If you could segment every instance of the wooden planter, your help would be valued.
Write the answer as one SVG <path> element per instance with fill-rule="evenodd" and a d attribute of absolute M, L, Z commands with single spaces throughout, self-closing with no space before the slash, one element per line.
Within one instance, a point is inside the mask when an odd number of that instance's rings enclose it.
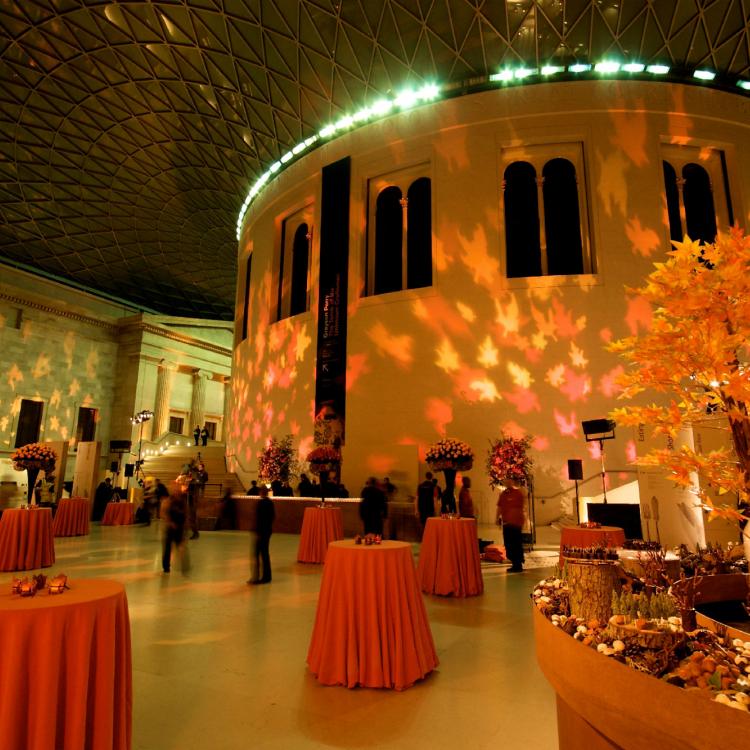
<path fill-rule="evenodd" d="M 750 724 L 750 714 L 729 708 L 713 701 L 704 692 L 683 690 L 610 659 L 583 645 L 553 625 L 534 607 L 535 639 L 538 663 L 557 694 L 559 749 L 566 750 L 723 750 L 746 747 Z"/>

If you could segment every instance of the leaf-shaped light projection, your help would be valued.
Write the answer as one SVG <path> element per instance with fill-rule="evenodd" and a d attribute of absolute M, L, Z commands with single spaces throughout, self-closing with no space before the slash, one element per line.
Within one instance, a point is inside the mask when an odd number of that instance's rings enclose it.
<path fill-rule="evenodd" d="M 715 242 L 707 245 L 687 238 L 682 242 L 674 242 L 667 261 L 654 264 L 654 269 L 640 289 L 632 290 L 652 307 L 652 326 L 645 333 L 613 342 L 607 347 L 620 355 L 628 365 L 618 383 L 624 388 L 619 398 L 630 399 L 646 390 L 672 394 L 668 403 L 617 408 L 609 415 L 620 425 L 648 424 L 654 433 L 675 437 L 683 426 L 698 424 L 709 416 L 726 418 L 722 428 L 730 433 L 734 451 L 712 451 L 704 454 L 684 445 L 677 450 L 656 450 L 639 459 L 638 463 L 666 468 L 670 479 L 681 486 L 692 487 L 697 479 L 696 495 L 710 512 L 709 517 L 739 518 L 736 508 L 729 504 L 717 505 L 709 496 L 710 491 L 725 500 L 731 497 L 750 498 L 750 380 L 747 343 L 750 339 L 750 239 L 736 228 L 726 234 L 719 234 Z"/>

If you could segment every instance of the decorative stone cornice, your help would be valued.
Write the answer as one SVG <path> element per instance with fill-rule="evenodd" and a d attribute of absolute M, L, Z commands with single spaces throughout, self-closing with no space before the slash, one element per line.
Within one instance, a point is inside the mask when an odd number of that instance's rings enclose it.
<path fill-rule="evenodd" d="M 104 320 L 38 302 L 25 298 L 0 292 L 0 299 L 14 305 L 17 305 L 37 310 L 46 313 L 73 320 L 104 329 L 114 334 L 118 332 L 118 325 Z"/>
<path fill-rule="evenodd" d="M 149 323 L 141 322 L 135 325 L 145 333 L 150 333 L 172 340 L 212 352 L 230 358 L 232 354 L 231 350 L 209 342 L 205 342 Z"/>

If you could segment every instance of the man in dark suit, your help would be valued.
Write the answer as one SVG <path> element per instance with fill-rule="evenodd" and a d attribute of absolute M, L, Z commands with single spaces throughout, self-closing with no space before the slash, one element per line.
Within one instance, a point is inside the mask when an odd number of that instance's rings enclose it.
<path fill-rule="evenodd" d="M 424 481 L 417 486 L 417 514 L 423 527 L 425 526 L 427 519 L 434 516 L 435 486 L 433 480 L 432 472 L 427 472 Z"/>
<path fill-rule="evenodd" d="M 274 502 L 268 497 L 268 488 L 262 485 L 259 489 L 259 499 L 256 506 L 256 530 L 252 538 L 251 553 L 251 576 L 247 584 L 263 584 L 271 582 L 270 541 L 275 514 Z"/>

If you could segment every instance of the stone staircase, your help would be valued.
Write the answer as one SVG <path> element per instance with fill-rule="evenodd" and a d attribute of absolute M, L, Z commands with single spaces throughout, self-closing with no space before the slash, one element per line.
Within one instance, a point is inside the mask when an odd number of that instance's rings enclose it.
<path fill-rule="evenodd" d="M 207 446 L 170 446 L 158 455 L 147 455 L 142 468 L 147 478 L 158 478 L 167 486 L 182 470 L 183 466 L 192 459 L 200 460 L 204 465 L 209 478 L 205 488 L 203 499 L 198 508 L 198 515 L 204 517 L 216 517 L 216 504 L 228 487 L 235 494 L 244 494 L 244 488 L 235 474 L 226 470 L 225 445 L 218 443 L 212 443 Z"/>

